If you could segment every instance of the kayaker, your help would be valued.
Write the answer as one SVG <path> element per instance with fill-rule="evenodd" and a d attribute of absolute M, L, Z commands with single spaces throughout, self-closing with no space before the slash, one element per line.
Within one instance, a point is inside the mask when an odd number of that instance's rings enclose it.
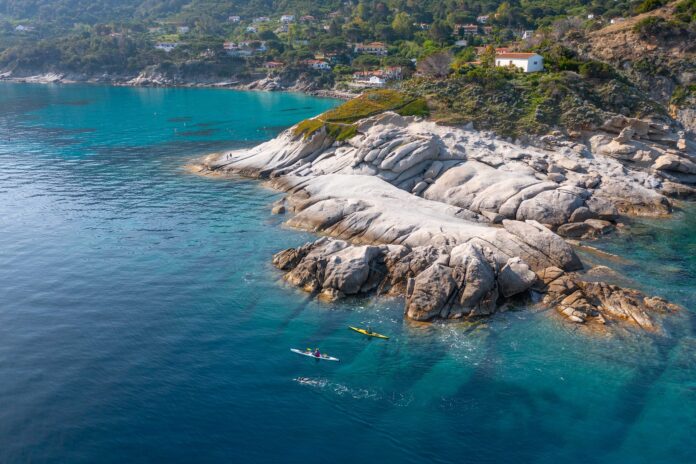
<path fill-rule="evenodd" d="M 320 352 L 318 348 L 316 348 L 314 354 L 314 356 L 318 358 L 322 356 L 321 355 Z"/>

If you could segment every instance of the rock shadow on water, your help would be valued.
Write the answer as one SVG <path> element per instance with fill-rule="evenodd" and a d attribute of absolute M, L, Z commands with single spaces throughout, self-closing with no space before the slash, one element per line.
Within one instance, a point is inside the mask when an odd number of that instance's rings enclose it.
<path fill-rule="evenodd" d="M 311 110 L 314 108 L 306 106 L 304 107 L 300 107 L 286 108 L 278 110 L 278 111 L 283 112 L 302 111 Z"/>

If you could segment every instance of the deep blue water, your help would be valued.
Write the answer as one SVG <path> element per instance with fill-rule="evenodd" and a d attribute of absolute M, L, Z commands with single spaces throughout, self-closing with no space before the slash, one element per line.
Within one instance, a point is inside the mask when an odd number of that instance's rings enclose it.
<path fill-rule="evenodd" d="M 269 204 L 280 197 L 254 181 L 210 179 L 189 174 L 183 167 L 192 157 L 217 150 L 254 145 L 301 119 L 329 108 L 336 102 L 289 94 L 248 93 L 207 89 L 149 89 L 0 84 L 0 463 L 286 462 L 291 463 L 359 462 L 684 463 L 696 461 L 696 335 L 690 317 L 675 317 L 668 336 L 589 337 L 541 309 L 518 308 L 479 324 L 415 324 L 402 321 L 400 300 L 351 300 L 338 304 L 321 304 L 283 283 L 269 262 L 273 252 L 311 240 L 312 235 L 283 228 L 281 218 L 269 215 Z M 695 306 L 696 246 L 695 209 L 688 206 L 669 221 L 635 221 L 627 231 L 592 245 L 623 257 L 616 260 L 583 252 L 585 260 L 613 266 L 619 278 L 684 305 L 688 316 Z M 289 353 L 289 347 L 318 347 L 342 359 L 341 363 L 320 363 Z M 362 338 L 346 329 L 348 324 L 368 324 L 393 338 L 387 342 Z M 299 375 L 313 379 L 309 385 L 294 381 Z"/>

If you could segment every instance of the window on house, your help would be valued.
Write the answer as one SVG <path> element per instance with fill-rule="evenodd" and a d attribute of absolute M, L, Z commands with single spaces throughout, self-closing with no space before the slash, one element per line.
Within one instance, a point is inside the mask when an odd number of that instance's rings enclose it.
<path fill-rule="evenodd" d="M 534 61 L 533 64 L 536 65 L 539 63 L 536 61 Z"/>
<path fill-rule="evenodd" d="M 513 65 L 513 61 L 511 59 L 509 62 L 509 65 Z"/>

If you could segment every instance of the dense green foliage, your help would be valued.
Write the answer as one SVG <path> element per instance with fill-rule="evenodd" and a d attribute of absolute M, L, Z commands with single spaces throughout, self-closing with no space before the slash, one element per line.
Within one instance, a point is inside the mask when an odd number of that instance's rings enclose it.
<path fill-rule="evenodd" d="M 458 124 L 472 122 L 478 129 L 491 129 L 501 134 L 512 136 L 545 133 L 556 127 L 578 130 L 593 128 L 600 124 L 608 112 L 621 113 L 638 117 L 662 112 L 658 106 L 646 98 L 634 87 L 627 82 L 610 78 L 585 79 L 573 72 L 567 71 L 525 74 L 504 68 L 473 67 L 443 80 L 415 79 L 408 83 L 406 91 L 413 95 L 425 95 L 431 108 L 433 118 L 444 123 Z"/>
<path fill-rule="evenodd" d="M 357 0 L 351 3 L 335 0 L 0 0 L 0 70 L 9 66 L 13 69 L 27 68 L 27 72 L 57 70 L 90 74 L 134 71 L 150 65 L 179 66 L 190 60 L 208 62 L 200 68 L 222 73 L 255 72 L 265 60 L 277 60 L 292 64 L 314 56 L 316 52 L 338 54 L 337 64 L 351 65 L 350 43 L 377 40 L 390 44 L 390 56 L 385 58 L 371 56 L 357 57 L 352 67 L 338 69 L 337 76 L 347 75 L 356 70 L 383 65 L 410 66 L 410 61 L 451 45 L 464 33 L 454 34 L 457 24 L 475 23 L 478 15 L 489 15 L 488 23 L 493 29 L 491 35 L 468 38 L 472 46 L 487 42 L 497 44 L 510 42 L 520 30 L 542 28 L 567 15 L 600 14 L 610 17 L 629 14 L 639 0 L 506 0 Z M 224 58 L 221 47 L 224 40 L 264 40 L 269 50 L 257 59 L 245 64 Z M 317 20 L 295 22 L 285 31 L 277 29 L 280 14 L 311 15 Z M 154 50 L 155 42 L 182 42 L 181 48 L 167 54 Z M 255 24 L 256 32 L 248 32 L 252 19 L 261 16 L 269 16 L 272 22 Z M 227 20 L 232 15 L 240 16 L 243 20 L 236 24 Z M 16 31 L 17 25 L 29 26 L 32 31 Z M 179 33 L 176 26 L 186 26 L 190 30 L 184 34 Z M 429 26 L 425 29 L 415 26 L 422 23 Z"/>

